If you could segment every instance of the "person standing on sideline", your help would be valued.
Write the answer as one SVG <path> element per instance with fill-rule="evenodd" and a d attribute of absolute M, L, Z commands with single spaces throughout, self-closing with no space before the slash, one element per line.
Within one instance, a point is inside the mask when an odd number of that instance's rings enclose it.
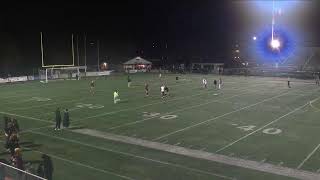
<path fill-rule="evenodd" d="M 127 79 L 128 83 L 128 88 L 132 87 L 131 86 L 131 79 L 129 75 L 128 75 Z"/>
<path fill-rule="evenodd" d="M 44 177 L 45 178 L 48 180 L 52 180 L 52 175 L 54 170 L 52 161 L 50 157 L 48 155 L 44 154 L 42 156 L 43 161 Z"/>
<path fill-rule="evenodd" d="M 56 123 L 55 130 L 60 130 L 61 122 L 61 116 L 60 109 L 59 106 L 56 110 L 55 115 L 56 116 L 55 119 Z"/>
<path fill-rule="evenodd" d="M 223 79 L 219 78 L 218 87 L 218 89 L 221 89 L 222 87 L 222 80 Z"/>
<path fill-rule="evenodd" d="M 68 109 L 66 109 L 64 113 L 63 122 L 63 126 L 64 128 L 68 128 L 70 124 L 69 115 Z"/>

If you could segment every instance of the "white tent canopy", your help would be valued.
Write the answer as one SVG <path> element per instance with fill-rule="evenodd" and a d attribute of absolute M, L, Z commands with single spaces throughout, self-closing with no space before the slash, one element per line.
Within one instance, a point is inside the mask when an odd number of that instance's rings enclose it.
<path fill-rule="evenodd" d="M 151 62 L 146 60 L 140 57 L 136 57 L 122 64 L 127 65 L 135 65 L 137 64 L 150 65 L 153 63 Z"/>

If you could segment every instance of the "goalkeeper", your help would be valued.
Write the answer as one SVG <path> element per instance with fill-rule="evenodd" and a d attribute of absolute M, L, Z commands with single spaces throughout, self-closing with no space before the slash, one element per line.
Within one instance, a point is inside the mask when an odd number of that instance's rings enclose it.
<path fill-rule="evenodd" d="M 116 104 L 119 100 L 120 102 L 119 94 L 117 90 L 116 91 L 115 90 L 113 94 L 114 96 L 114 104 Z"/>

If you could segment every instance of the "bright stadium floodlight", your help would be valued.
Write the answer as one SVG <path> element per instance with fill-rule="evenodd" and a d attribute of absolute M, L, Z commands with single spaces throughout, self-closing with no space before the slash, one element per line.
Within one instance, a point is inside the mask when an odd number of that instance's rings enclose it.
<path fill-rule="evenodd" d="M 272 39 L 270 43 L 271 47 L 274 49 L 279 49 L 281 45 L 280 41 L 277 39 Z"/>
<path fill-rule="evenodd" d="M 254 41 L 258 39 L 257 38 L 256 36 L 252 36 L 254 37 L 252 38 Z"/>

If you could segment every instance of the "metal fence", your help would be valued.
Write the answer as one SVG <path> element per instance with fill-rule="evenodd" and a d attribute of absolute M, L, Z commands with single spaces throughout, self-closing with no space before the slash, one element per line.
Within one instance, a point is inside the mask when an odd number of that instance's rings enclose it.
<path fill-rule="evenodd" d="M 0 180 L 47 180 L 43 178 L 26 171 L 21 170 L 12 166 L 5 164 L 1 162 L 0 163 Z"/>

